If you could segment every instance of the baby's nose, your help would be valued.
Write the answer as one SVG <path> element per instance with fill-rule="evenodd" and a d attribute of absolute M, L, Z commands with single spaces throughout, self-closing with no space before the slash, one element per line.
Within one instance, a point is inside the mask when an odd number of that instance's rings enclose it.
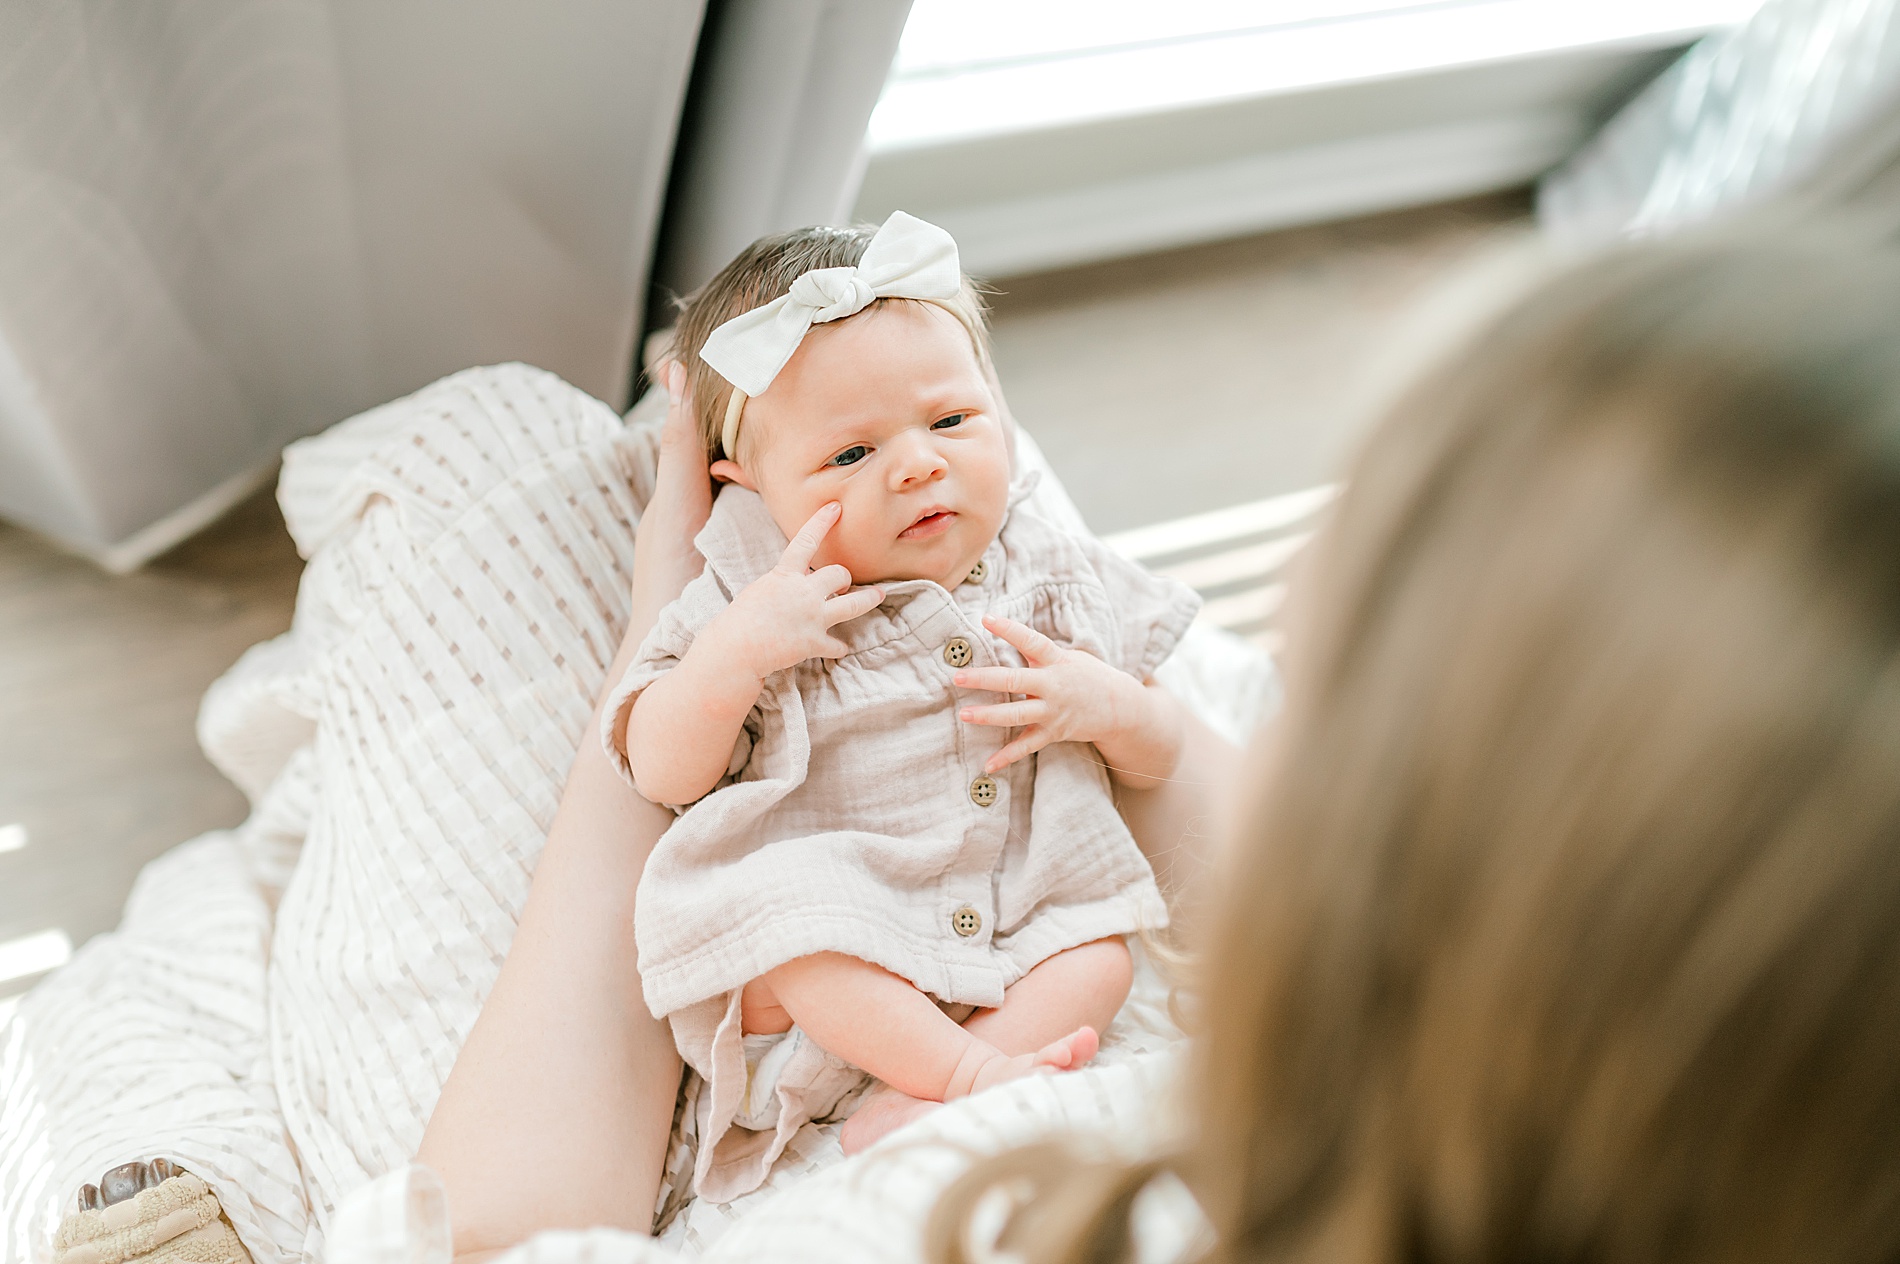
<path fill-rule="evenodd" d="M 898 485 L 905 486 L 941 477 L 948 467 L 933 445 L 920 440 L 907 445 L 899 452 L 899 459 L 892 464 Z"/>

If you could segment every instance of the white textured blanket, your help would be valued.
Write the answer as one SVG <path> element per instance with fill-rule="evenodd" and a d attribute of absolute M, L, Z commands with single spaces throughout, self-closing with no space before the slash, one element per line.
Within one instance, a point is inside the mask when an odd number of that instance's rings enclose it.
<path fill-rule="evenodd" d="M 199 722 L 206 754 L 252 798 L 254 813 L 242 826 L 187 843 L 147 867 L 116 933 L 98 937 L 26 999 L 0 1035 L 0 1264 L 43 1259 L 65 1200 L 105 1168 L 133 1158 L 167 1156 L 209 1180 L 257 1264 L 321 1259 L 340 1204 L 358 1192 L 359 1225 L 374 1219 L 373 1178 L 402 1172 L 508 946 L 542 840 L 623 625 L 634 528 L 651 484 L 655 426 L 631 423 L 548 373 L 514 365 L 464 372 L 291 447 L 278 496 L 307 565 L 292 631 L 247 653 L 207 694 Z M 1158 1050 L 1175 1039 L 1152 978 L 1117 1025 L 1102 1070 L 969 1103 L 1017 1120 L 996 1138 L 1083 1119 L 1120 1127 L 1152 1094 Z M 1164 671 L 1164 679 L 1220 728 L 1242 735 L 1271 691 L 1263 654 L 1200 629 Z M 834 1137 L 817 1128 L 793 1146 L 764 1191 L 723 1208 L 670 1200 L 667 1240 L 694 1254 L 736 1225 L 799 1215 L 773 1196 L 838 1157 Z M 653 1248 L 621 1235 L 566 1234 L 536 1240 L 535 1257 L 634 1259 Z M 800 1258 L 796 1235 L 780 1224 L 762 1258 Z M 1046 511 L 1080 522 L 1052 478 L 1044 478 Z M 690 1137 L 680 1137 L 671 1167 L 690 1162 Z M 961 1127 L 948 1109 L 934 1128 Z"/>

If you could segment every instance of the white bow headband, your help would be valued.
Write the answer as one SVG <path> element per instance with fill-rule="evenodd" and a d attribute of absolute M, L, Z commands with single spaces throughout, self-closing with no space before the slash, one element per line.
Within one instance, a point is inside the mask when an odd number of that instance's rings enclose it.
<path fill-rule="evenodd" d="M 722 445 L 728 458 L 734 458 L 743 408 L 748 398 L 763 393 L 794 354 L 811 325 L 839 320 L 856 314 L 879 298 L 899 298 L 940 301 L 955 298 L 963 285 L 955 240 L 943 229 L 900 211 L 894 211 L 870 240 L 858 265 L 811 270 L 797 278 L 787 294 L 731 319 L 715 329 L 699 353 L 702 360 L 733 385 L 722 428 Z"/>

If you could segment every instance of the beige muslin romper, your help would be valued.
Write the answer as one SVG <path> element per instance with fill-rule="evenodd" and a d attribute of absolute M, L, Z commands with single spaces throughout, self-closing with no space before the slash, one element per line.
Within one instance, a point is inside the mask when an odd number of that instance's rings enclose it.
<path fill-rule="evenodd" d="M 1094 746 L 1059 742 L 990 776 L 982 768 L 1011 731 L 959 722 L 957 706 L 998 700 L 951 685 L 960 667 L 1021 664 L 1013 649 L 981 628 L 984 613 L 1006 615 L 1145 680 L 1172 651 L 1200 606 L 1192 589 L 1151 575 L 1097 541 L 1053 525 L 1024 503 L 1034 476 L 1013 486 L 1005 524 L 967 580 L 952 591 L 925 580 L 886 583 L 880 607 L 833 630 L 851 649 L 839 660 L 810 660 L 768 678 L 717 789 L 686 808 L 652 850 L 636 898 L 636 937 L 646 1000 L 655 1015 L 670 1018 L 682 1057 L 709 1085 L 700 1098 L 695 1189 L 720 1202 L 755 1188 L 803 1122 L 830 1114 L 864 1077 L 793 1030 L 790 1040 L 741 1036 L 739 999 L 742 986 L 784 962 L 823 950 L 849 954 L 892 970 L 941 1002 L 996 1007 L 1006 988 L 1050 955 L 1086 942 L 1166 925 L 1166 911 L 1150 869 L 1120 817 Z M 695 543 L 707 567 L 661 615 L 606 708 L 609 757 L 629 775 L 609 735 L 635 694 L 677 664 L 697 634 L 744 587 L 775 565 L 787 542 L 756 493 L 725 486 Z"/>

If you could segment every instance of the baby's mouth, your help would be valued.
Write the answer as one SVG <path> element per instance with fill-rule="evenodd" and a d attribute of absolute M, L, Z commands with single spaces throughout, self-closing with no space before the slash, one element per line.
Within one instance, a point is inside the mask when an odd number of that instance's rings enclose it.
<path fill-rule="evenodd" d="M 931 538 L 949 529 L 957 516 L 954 511 L 939 509 L 924 514 L 900 534 L 899 539 L 914 540 Z"/>

